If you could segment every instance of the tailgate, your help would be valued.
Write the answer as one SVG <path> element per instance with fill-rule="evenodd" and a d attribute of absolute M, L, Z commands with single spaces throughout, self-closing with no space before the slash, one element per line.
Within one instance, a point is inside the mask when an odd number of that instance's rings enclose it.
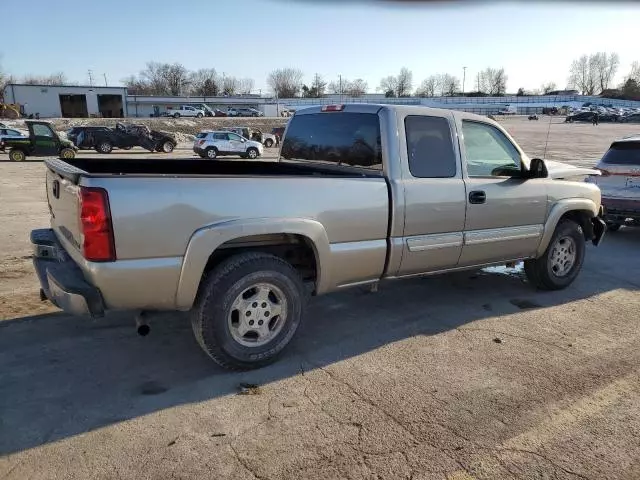
<path fill-rule="evenodd" d="M 46 175 L 46 188 L 48 205 L 51 215 L 51 226 L 55 232 L 57 237 L 67 250 L 81 251 L 81 239 L 79 213 L 79 193 L 80 187 L 73 178 L 68 178 L 60 174 L 47 162 L 48 169 Z"/>

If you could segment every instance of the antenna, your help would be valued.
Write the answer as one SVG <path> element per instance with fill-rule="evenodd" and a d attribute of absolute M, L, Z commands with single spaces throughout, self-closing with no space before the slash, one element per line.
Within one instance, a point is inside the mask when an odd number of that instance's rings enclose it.
<path fill-rule="evenodd" d="M 544 160 L 546 160 L 546 154 L 548 143 L 550 132 L 552 116 L 549 115 L 548 131 L 547 134 L 546 139 L 545 146 L 542 158 Z"/>

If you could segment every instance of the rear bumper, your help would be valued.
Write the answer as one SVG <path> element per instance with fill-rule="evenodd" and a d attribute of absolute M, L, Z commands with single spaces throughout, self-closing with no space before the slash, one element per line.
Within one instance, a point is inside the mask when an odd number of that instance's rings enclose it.
<path fill-rule="evenodd" d="M 89 314 L 94 317 L 100 317 L 104 315 L 105 309 L 101 293 L 97 288 L 87 283 L 81 271 L 57 240 L 52 229 L 39 229 L 31 231 L 31 242 L 33 246 L 34 254 L 33 263 L 40 282 L 41 288 L 45 297 L 58 307 L 70 314 L 79 315 Z"/>

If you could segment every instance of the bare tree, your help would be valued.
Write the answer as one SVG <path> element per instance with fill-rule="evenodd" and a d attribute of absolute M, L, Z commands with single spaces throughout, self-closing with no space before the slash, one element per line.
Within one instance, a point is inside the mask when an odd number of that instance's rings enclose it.
<path fill-rule="evenodd" d="M 238 93 L 246 95 L 250 94 L 253 90 L 255 85 L 255 81 L 253 79 L 249 78 L 243 78 L 238 80 Z"/>
<path fill-rule="evenodd" d="M 440 87 L 440 75 L 431 75 L 424 80 L 416 90 L 415 94 L 420 97 L 434 97 L 437 91 Z"/>
<path fill-rule="evenodd" d="M 383 78 L 380 82 L 379 90 L 385 93 L 386 96 L 394 97 L 397 96 L 398 82 L 396 77 L 391 75 Z"/>
<path fill-rule="evenodd" d="M 594 56 L 583 55 L 578 59 L 573 61 L 570 69 L 570 73 L 568 82 L 569 86 L 580 90 L 583 95 L 593 95 L 596 90 L 598 81 L 596 63 Z"/>
<path fill-rule="evenodd" d="M 412 88 L 413 82 L 413 75 L 411 71 L 405 67 L 403 67 L 397 77 L 396 96 L 400 97 L 404 97 L 409 96 Z"/>
<path fill-rule="evenodd" d="M 311 84 L 311 87 L 307 89 L 307 96 L 314 98 L 319 98 L 324 96 L 327 87 L 327 83 L 322 76 L 316 73 Z"/>
<path fill-rule="evenodd" d="M 600 92 L 608 89 L 619 67 L 619 55 L 615 53 L 600 52 L 593 55 L 593 62 L 596 70 L 595 74 L 597 79 L 597 84 Z"/>
<path fill-rule="evenodd" d="M 549 82 L 543 83 L 540 88 L 540 92 L 545 95 L 557 89 L 556 82 L 550 81 Z"/>
<path fill-rule="evenodd" d="M 438 76 L 439 78 L 438 83 L 442 96 L 453 96 L 460 91 L 460 80 L 455 76 L 446 73 Z"/>
<path fill-rule="evenodd" d="M 508 77 L 503 68 L 497 69 L 489 67 L 479 73 L 478 78 L 478 88 L 480 92 L 498 96 L 506 94 L 506 85 Z"/>
<path fill-rule="evenodd" d="M 368 87 L 368 83 L 362 79 L 359 78 L 351 82 L 348 82 L 346 92 L 349 96 L 354 97 L 360 97 L 364 95 L 367 91 Z"/>
<path fill-rule="evenodd" d="M 67 79 L 63 72 L 58 72 L 48 76 L 30 75 L 26 75 L 21 79 L 21 83 L 32 85 L 49 85 L 53 86 L 58 85 L 63 85 L 67 83 Z"/>
<path fill-rule="evenodd" d="M 224 76 L 222 83 L 222 91 L 223 95 L 229 96 L 233 96 L 238 92 L 240 85 L 240 80 L 233 76 Z"/>
<path fill-rule="evenodd" d="M 633 80 L 638 84 L 640 84 L 640 62 L 636 61 L 635 60 L 632 64 L 630 73 L 628 75 L 625 80 Z"/>
<path fill-rule="evenodd" d="M 295 97 L 300 93 L 302 83 L 303 73 L 300 69 L 294 68 L 283 68 L 272 71 L 267 78 L 267 82 L 277 96 L 281 98 L 291 98 Z"/>
<path fill-rule="evenodd" d="M 190 73 L 189 78 L 192 94 L 198 96 L 218 96 L 221 91 L 221 84 L 220 79 L 215 69 L 211 68 L 204 68 Z"/>

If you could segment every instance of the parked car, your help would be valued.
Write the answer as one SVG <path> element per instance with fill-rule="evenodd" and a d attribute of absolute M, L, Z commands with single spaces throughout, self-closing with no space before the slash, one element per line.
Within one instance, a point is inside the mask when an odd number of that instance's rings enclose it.
<path fill-rule="evenodd" d="M 97 164 L 89 159 L 47 161 L 46 186 L 52 229 L 33 230 L 34 257 L 43 295 L 68 313 L 101 316 L 108 310 L 139 310 L 138 325 L 148 334 L 145 311 L 174 310 L 190 311 L 194 334 L 203 350 L 222 366 L 238 369 L 254 368 L 273 362 L 293 338 L 303 318 L 309 294 L 320 295 L 356 285 L 377 285 L 378 281 L 523 261 L 526 273 L 533 287 L 552 290 L 567 288 L 578 276 L 586 256 L 586 241 L 599 245 L 606 229 L 600 216 L 600 189 L 591 183 L 554 180 L 555 176 L 587 175 L 598 171 L 529 158 L 500 125 L 483 117 L 464 112 L 397 105 L 350 104 L 306 108 L 292 117 L 284 139 L 280 162 L 169 160 L 161 162 L 126 159 Z M 200 133 L 195 149 L 215 147 L 217 141 L 228 142 L 233 133 L 221 131 Z"/>
<path fill-rule="evenodd" d="M 640 113 L 633 113 L 621 117 L 619 121 L 625 123 L 640 123 Z"/>
<path fill-rule="evenodd" d="M 107 132 L 113 130 L 109 127 L 105 126 L 73 126 L 65 132 L 68 140 L 69 140 L 80 149 L 94 149 L 95 145 L 92 139 L 93 137 L 92 132 Z M 80 146 L 78 139 L 79 135 L 82 141 Z"/>
<path fill-rule="evenodd" d="M 183 105 L 176 108 L 172 108 L 167 110 L 168 116 L 171 116 L 175 118 L 184 117 L 194 117 L 201 118 L 205 116 L 205 112 L 202 109 L 187 105 Z"/>
<path fill-rule="evenodd" d="M 28 133 L 20 130 L 8 128 L 5 126 L 0 126 L 0 152 L 5 150 L 3 139 L 24 139 L 28 137 Z"/>
<path fill-rule="evenodd" d="M 238 127 L 228 127 L 224 128 L 224 130 L 233 132 L 247 139 L 253 140 L 262 143 L 265 147 L 269 148 L 275 145 L 278 142 L 274 134 L 263 133 L 260 129 L 249 127 L 243 126 Z"/>
<path fill-rule="evenodd" d="M 207 132 L 200 132 L 196 137 L 193 148 L 194 152 L 202 158 L 214 159 L 220 156 L 237 155 L 243 158 L 255 159 L 263 154 L 263 145 L 259 142 L 250 140 L 236 133 L 225 131 L 209 131 Z"/>
<path fill-rule="evenodd" d="M 248 117 L 258 117 L 265 115 L 261 112 L 253 108 L 233 108 L 229 107 L 227 111 L 227 116 Z"/>
<path fill-rule="evenodd" d="M 58 156 L 59 158 L 70 159 L 74 158 L 77 148 L 69 141 L 60 138 L 49 122 L 41 121 L 25 120 L 28 131 L 28 136 L 24 137 L 8 137 L 0 139 L 0 147 L 2 150 L 9 149 L 9 159 L 18 162 L 23 161 L 28 157 L 33 156 L 37 157 L 54 156 Z"/>
<path fill-rule="evenodd" d="M 600 170 L 601 175 L 588 177 L 587 181 L 600 187 L 605 214 L 604 218 L 610 231 L 617 231 L 622 225 L 640 225 L 640 135 L 634 135 L 613 142 L 607 152 L 597 164 L 596 168 Z"/>
<path fill-rule="evenodd" d="M 528 116 L 528 120 L 533 121 L 531 120 L 535 121 L 539 120 L 539 119 L 538 115 L 534 114 Z"/>
<path fill-rule="evenodd" d="M 595 116 L 595 112 L 587 111 L 580 111 L 568 115 L 565 119 L 565 123 L 582 122 L 592 122 Z"/>
<path fill-rule="evenodd" d="M 170 153 L 175 149 L 177 142 L 174 136 L 166 132 L 151 130 L 145 125 L 129 124 L 118 122 L 115 128 L 88 130 L 85 135 L 81 138 L 79 133 L 76 140 L 78 147 L 87 148 L 94 148 L 98 153 L 107 154 L 111 153 L 114 148 L 129 149 L 136 146 L 140 146 L 150 151 Z"/>

